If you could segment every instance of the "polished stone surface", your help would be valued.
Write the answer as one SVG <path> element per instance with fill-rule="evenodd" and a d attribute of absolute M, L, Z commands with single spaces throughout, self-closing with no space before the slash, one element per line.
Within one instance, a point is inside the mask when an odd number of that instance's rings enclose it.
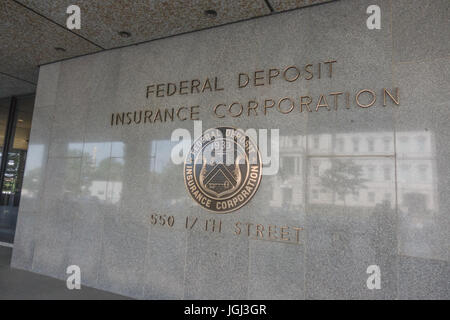
<path fill-rule="evenodd" d="M 450 6 L 447 0 L 396 0 L 392 2 L 392 10 L 394 54 L 394 58 L 396 62 L 407 62 L 436 59 L 437 58 L 449 57 L 450 43 L 450 33 L 445 31 L 450 29 Z"/>
<path fill-rule="evenodd" d="M 56 96 L 58 87 L 58 83 L 61 63 L 56 63 L 47 65 L 40 67 L 39 72 L 39 78 L 37 91 L 35 101 L 35 108 L 54 106 L 56 102 Z"/>
<path fill-rule="evenodd" d="M 63 279 L 67 264 L 79 264 L 90 286 L 141 299 L 340 299 L 448 298 L 449 236 L 448 166 L 449 152 L 449 54 L 422 62 L 420 44 L 408 46 L 409 54 L 420 61 L 398 62 L 398 34 L 406 24 L 390 0 L 378 1 L 382 14 L 382 30 L 368 30 L 365 11 L 372 1 L 342 0 L 235 24 L 65 61 L 42 68 L 34 117 L 24 184 L 28 193 L 21 204 L 13 266 Z M 260 188 L 246 206 L 230 214 L 214 215 L 198 206 L 190 197 L 184 184 L 182 166 L 170 162 L 172 130 L 182 127 L 192 132 L 195 124 L 190 120 L 111 127 L 111 113 L 140 110 L 146 107 L 160 108 L 199 105 L 203 129 L 224 125 L 250 129 L 279 129 L 280 168 L 277 174 L 263 177 Z M 272 108 L 265 117 L 261 108 L 257 114 L 217 119 L 211 111 L 216 104 L 291 97 L 297 100 L 301 95 L 315 98 L 313 112 L 300 112 L 298 104 L 290 114 L 283 114 Z M 290 82 L 275 79 L 271 86 L 236 88 L 237 73 L 321 63 L 335 59 L 332 79 L 323 63 L 322 76 Z M 218 76 L 225 90 L 200 94 L 145 99 L 146 85 Z M 378 98 L 372 107 L 362 109 L 355 104 L 355 93 L 366 88 L 373 90 Z M 381 270 L 381 290 L 369 290 L 366 285 L 369 265 L 378 265 Z M 391 89 L 399 86 L 400 106 L 389 100 L 383 105 L 383 88 Z M 347 109 L 343 95 L 336 110 L 329 92 L 350 91 L 352 101 Z M 289 243 L 281 239 L 281 229 L 301 227 L 297 239 L 291 229 Z M 326 93 L 329 106 L 315 110 L 318 97 Z M 212 219 L 223 224 L 220 232 L 211 230 Z M 437 1 L 429 4 L 445 11 L 447 5 Z M 155 216 L 174 219 L 173 227 L 166 220 L 154 220 Z M 268 229 L 276 230 L 277 242 L 269 236 Z M 445 24 L 433 26 L 444 33 Z M 361 102 L 367 103 L 367 96 L 361 96 Z M 236 223 L 242 228 L 237 235 Z"/>
<path fill-rule="evenodd" d="M 9 266 L 12 252 L 11 248 L 4 247 L 0 246 L 0 300 L 127 300 L 130 298 L 95 289 L 82 285 L 81 290 L 67 290 L 66 282 L 34 273 L 12 268 Z"/>
<path fill-rule="evenodd" d="M 396 110 L 396 125 L 398 132 L 396 136 L 398 177 L 398 210 L 400 227 L 398 237 L 400 253 L 409 256 L 428 259 L 434 259 L 448 262 L 450 258 L 449 244 L 450 240 L 450 216 L 449 212 L 450 204 L 448 194 L 450 190 L 449 163 L 450 151 L 448 142 L 450 137 L 450 130 L 448 124 L 450 117 L 449 104 L 450 68 L 447 59 L 436 59 L 429 62 L 408 63 L 400 64 L 396 69 L 396 80 L 405 92 L 404 104 L 408 108 Z"/>

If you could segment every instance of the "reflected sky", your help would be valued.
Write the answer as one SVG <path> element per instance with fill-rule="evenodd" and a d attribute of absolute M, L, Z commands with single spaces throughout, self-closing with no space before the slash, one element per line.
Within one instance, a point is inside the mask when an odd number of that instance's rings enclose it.
<path fill-rule="evenodd" d="M 32 170 L 37 168 L 41 168 L 43 165 L 43 161 L 45 160 L 44 156 L 44 152 L 48 151 L 47 150 L 45 145 L 43 144 L 30 144 L 29 148 L 28 149 L 28 153 L 33 155 L 33 157 L 27 157 L 26 163 L 27 169 L 28 170 Z"/>

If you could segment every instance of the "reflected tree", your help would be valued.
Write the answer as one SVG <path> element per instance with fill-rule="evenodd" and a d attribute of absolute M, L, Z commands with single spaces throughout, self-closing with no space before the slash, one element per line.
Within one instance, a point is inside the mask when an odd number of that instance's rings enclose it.
<path fill-rule="evenodd" d="M 152 175 L 152 179 L 151 183 L 152 187 L 152 191 L 159 195 L 159 197 L 167 197 L 169 194 L 172 199 L 179 199 L 185 197 L 185 188 L 174 188 L 174 181 L 183 181 L 183 167 L 179 165 L 176 165 L 169 161 L 164 167 L 161 172 L 154 172 Z"/>
<path fill-rule="evenodd" d="M 320 177 L 320 183 L 323 188 L 330 190 L 333 194 L 333 203 L 335 200 L 336 195 L 343 197 L 345 204 L 345 195 L 354 193 L 361 188 L 365 188 L 365 183 L 367 180 L 363 178 L 363 171 L 362 166 L 355 164 L 352 160 L 330 159 L 331 165 Z"/>
<path fill-rule="evenodd" d="M 88 192 L 89 188 L 92 184 L 93 181 L 101 181 L 105 182 L 110 181 L 121 181 L 122 179 L 123 163 L 118 159 L 112 158 L 108 158 L 102 159 L 96 166 L 90 157 L 85 157 L 83 163 L 83 177 L 82 186 L 84 191 Z"/>

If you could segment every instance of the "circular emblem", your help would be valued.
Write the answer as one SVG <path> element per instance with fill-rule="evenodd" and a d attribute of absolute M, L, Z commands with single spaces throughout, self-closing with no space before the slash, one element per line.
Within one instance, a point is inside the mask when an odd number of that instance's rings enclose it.
<path fill-rule="evenodd" d="M 193 199 L 204 208 L 217 213 L 227 213 L 239 209 L 249 201 L 257 191 L 261 178 L 262 168 L 260 154 L 256 144 L 241 130 L 230 127 L 220 127 L 206 130 L 192 145 L 185 161 L 184 168 L 184 177 L 186 186 Z"/>

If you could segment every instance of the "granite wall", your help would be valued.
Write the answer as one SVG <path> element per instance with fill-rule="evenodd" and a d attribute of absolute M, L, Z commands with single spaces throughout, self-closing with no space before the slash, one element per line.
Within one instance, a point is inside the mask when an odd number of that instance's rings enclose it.
<path fill-rule="evenodd" d="M 32 130 L 12 262 L 13 267 L 64 279 L 67 266 L 74 263 L 82 268 L 82 284 L 137 298 L 156 299 L 449 299 L 450 129 L 450 13 L 448 0 L 342 0 L 206 30 L 81 57 L 43 66 L 40 70 Z M 259 190 L 248 204 L 231 214 L 217 215 L 204 210 L 191 199 L 184 184 L 182 166 L 170 162 L 171 132 L 177 128 L 193 129 L 193 120 L 124 125 L 111 125 L 111 114 L 138 110 L 197 105 L 204 129 L 224 125 L 248 129 L 280 129 L 280 169 L 277 175 L 263 176 Z M 165 97 L 146 96 L 147 85 L 217 77 L 225 90 Z M 274 68 L 282 70 L 293 65 L 302 67 L 311 63 L 315 73 L 311 80 L 304 70 L 297 81 L 284 81 L 281 75 L 269 85 L 237 88 L 237 74 Z M 217 118 L 212 110 L 219 103 L 243 102 L 244 106 L 251 99 L 261 103 L 257 114 L 245 112 L 239 117 Z M 261 105 L 265 99 L 279 99 L 291 96 L 295 102 L 293 112 L 281 113 L 274 106 L 265 116 Z M 366 8 L 373 3 L 381 7 L 381 30 L 368 30 Z M 381 290 L 369 290 L 366 285 L 368 265 L 379 265 L 381 272 Z M 362 89 L 372 89 L 378 98 L 372 106 L 364 109 L 355 103 L 355 94 Z M 276 227 L 278 240 L 259 238 L 254 229 L 256 224 Z M 282 226 L 303 228 L 296 242 L 279 240 Z M 173 227 L 151 224 L 154 213 L 174 216 Z M 223 227 L 220 233 L 205 229 L 202 223 L 208 219 L 220 219 Z M 300 112 L 298 100 L 302 95 L 313 98 L 312 110 Z M 383 88 L 395 94 L 395 88 L 399 88 L 399 105 L 388 96 L 384 107 Z M 236 221 L 249 228 L 250 233 L 234 234 Z M 343 93 L 335 106 L 333 92 L 349 92 L 349 106 Z M 186 229 L 186 217 L 197 220 L 199 225 Z M 329 105 L 316 108 L 321 95 L 325 96 Z M 370 95 L 366 92 L 360 96 L 362 104 L 369 104 Z M 334 60 L 332 78 L 328 75 L 329 60 Z M 322 63 L 322 74 L 318 76 L 318 63 Z"/>

